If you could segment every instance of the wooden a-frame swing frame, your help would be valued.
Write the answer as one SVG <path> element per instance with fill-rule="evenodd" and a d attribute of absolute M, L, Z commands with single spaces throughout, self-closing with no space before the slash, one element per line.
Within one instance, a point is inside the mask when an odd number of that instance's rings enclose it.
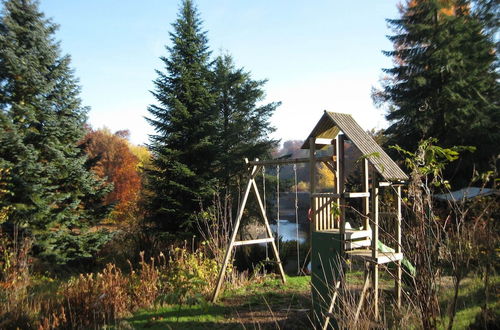
<path fill-rule="evenodd" d="M 286 284 L 286 279 L 284 271 L 273 234 L 266 213 L 255 179 L 262 167 L 266 165 L 285 165 L 302 163 L 306 163 L 310 162 L 310 158 L 298 158 L 296 159 L 258 160 L 250 161 L 246 158 L 245 161 L 250 166 L 249 176 L 242 202 L 239 208 L 236 219 L 232 235 L 224 257 L 222 267 L 219 273 L 216 287 L 212 298 L 212 302 L 216 302 L 222 286 L 227 268 L 229 262 L 235 246 L 250 245 L 266 243 L 271 243 L 274 257 L 276 261 L 282 282 Z M 236 241 L 240 225 L 248 198 L 250 194 L 250 190 L 254 191 L 257 200 L 260 213 L 264 221 L 267 237 L 265 238 L 240 241 Z M 316 161 L 321 162 L 325 162 L 331 159 L 330 157 L 317 157 Z"/>

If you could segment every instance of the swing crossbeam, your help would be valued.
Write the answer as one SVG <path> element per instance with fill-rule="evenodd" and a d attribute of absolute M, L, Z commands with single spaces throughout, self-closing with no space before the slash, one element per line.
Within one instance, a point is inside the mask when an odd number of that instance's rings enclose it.
<path fill-rule="evenodd" d="M 313 192 L 312 197 L 321 197 L 340 198 L 362 198 L 369 197 L 371 193 L 367 192 L 354 192 L 334 193 L 330 193 L 326 192 L 328 193 L 314 193 Z"/>
<path fill-rule="evenodd" d="M 264 160 L 260 160 L 248 161 L 248 164 L 253 166 L 272 165 L 284 165 L 289 164 L 308 163 L 310 162 L 310 158 L 295 158 L 293 159 L 278 159 Z M 335 156 L 324 156 L 322 157 L 315 157 L 316 162 L 324 162 L 333 161 L 335 160 Z"/>
<path fill-rule="evenodd" d="M 268 237 L 270 238 L 265 238 L 249 240 L 239 241 L 235 241 L 233 244 L 233 246 L 237 246 L 248 245 L 265 243 L 269 243 L 274 241 L 274 238 L 272 237 Z"/>

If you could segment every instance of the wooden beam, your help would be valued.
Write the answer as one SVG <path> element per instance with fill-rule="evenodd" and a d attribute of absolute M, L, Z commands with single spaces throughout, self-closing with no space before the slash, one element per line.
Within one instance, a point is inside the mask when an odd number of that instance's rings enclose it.
<path fill-rule="evenodd" d="M 333 310 L 336 300 L 336 299 L 338 295 L 338 291 L 341 283 L 338 279 L 338 281 L 336 281 L 335 288 L 330 302 L 329 307 L 325 316 L 325 320 L 322 329 L 324 330 L 328 329 L 329 322 L 331 317 L 334 317 L 333 313 L 332 315 Z"/>
<path fill-rule="evenodd" d="M 268 238 L 255 239 L 251 240 L 239 241 L 234 242 L 233 246 L 251 245 L 253 244 L 268 243 L 274 241 L 274 237 L 270 237 Z"/>
<path fill-rule="evenodd" d="M 372 229 L 372 248 L 371 246 L 372 258 L 373 260 L 377 260 L 378 256 L 377 244 L 379 237 L 379 192 L 377 176 L 376 170 L 372 166 L 372 190 L 371 199 L 372 203 L 371 207 Z M 372 280 L 374 311 L 374 316 L 375 320 L 378 320 L 379 313 L 378 300 L 379 283 L 378 282 L 378 263 L 373 262 L 372 265 Z"/>
<path fill-rule="evenodd" d="M 309 158 L 305 158 L 285 159 L 278 159 L 264 160 L 260 160 L 248 161 L 249 166 L 250 165 L 284 165 L 289 164 L 308 163 L 312 161 L 309 156 Z M 325 156 L 321 157 L 315 158 L 314 162 L 321 162 L 330 161 L 332 160 L 332 156 Z"/>
<path fill-rule="evenodd" d="M 324 138 L 316 138 L 315 140 L 315 144 L 326 145 L 331 145 L 332 139 Z"/>
<path fill-rule="evenodd" d="M 370 193 L 368 192 L 347 192 L 343 194 L 344 198 L 362 198 L 369 197 L 370 195 Z"/>
<path fill-rule="evenodd" d="M 316 171 L 316 167 L 315 146 L 314 139 L 312 136 L 309 140 L 310 146 L 309 152 L 310 176 L 310 191 L 311 201 L 310 206 L 311 210 L 310 215 L 311 213 L 311 220 L 312 224 L 311 229 L 318 230 L 317 226 L 316 215 L 316 210 L 315 199 L 313 196 L 316 190 L 316 177 L 315 179 Z M 310 230 L 311 235 L 312 230 Z"/>
<path fill-rule="evenodd" d="M 397 243 L 396 252 L 401 254 L 402 250 L 401 245 L 402 244 L 401 239 L 402 239 L 401 234 L 402 210 L 402 205 L 401 186 L 397 185 L 397 222 L 396 231 Z M 396 262 L 397 266 L 397 274 L 395 286 L 395 293 L 398 310 L 401 306 L 402 294 L 402 284 L 401 282 L 402 276 L 401 259 Z"/>
<path fill-rule="evenodd" d="M 362 183 L 363 189 L 365 193 L 369 193 L 370 189 L 369 188 L 369 164 L 368 159 L 364 158 L 362 165 Z M 364 228 L 366 230 L 368 230 L 370 226 L 369 220 L 370 204 L 370 200 L 369 196 L 366 196 L 363 200 L 363 213 L 365 217 Z"/>
<path fill-rule="evenodd" d="M 330 171 L 336 175 L 336 171 L 334 166 L 331 163 L 332 159 L 331 159 L 327 161 L 323 161 L 323 163 Z"/>
<path fill-rule="evenodd" d="M 313 197 L 317 197 L 336 198 L 334 199 L 343 198 L 363 198 L 368 197 L 370 196 L 370 192 L 346 192 L 341 194 L 335 193 L 331 193 L 327 192 L 325 193 L 315 193 L 314 192 Z"/>
<path fill-rule="evenodd" d="M 370 280 L 369 272 L 366 272 L 365 270 L 365 281 L 362 290 L 359 300 L 355 315 L 354 322 L 353 326 L 354 325 L 357 323 L 359 316 L 364 300 L 369 284 Z"/>
<path fill-rule="evenodd" d="M 345 188 L 345 159 L 344 140 L 345 136 L 343 134 L 339 134 L 336 140 L 337 170 L 337 191 L 340 195 L 340 198 L 338 200 L 338 204 L 340 208 L 340 215 L 339 219 L 340 223 L 341 249 L 340 256 L 341 260 L 345 260 L 345 230 L 346 226 L 345 215 L 345 207 L 346 201 L 344 196 Z"/>
<path fill-rule="evenodd" d="M 334 199 L 340 198 L 340 194 L 335 193 L 331 193 L 325 192 L 327 193 L 315 193 L 311 195 L 314 197 L 318 197 L 333 198 L 331 199 L 336 198 Z"/>

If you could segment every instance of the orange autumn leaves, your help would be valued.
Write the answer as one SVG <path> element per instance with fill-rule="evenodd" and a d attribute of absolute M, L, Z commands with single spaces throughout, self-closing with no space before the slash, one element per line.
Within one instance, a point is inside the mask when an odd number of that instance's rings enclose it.
<path fill-rule="evenodd" d="M 443 17 L 448 16 L 455 16 L 459 11 L 463 13 L 469 13 L 470 9 L 469 7 L 456 0 L 440 0 L 439 3 L 442 7 L 439 11 L 439 16 Z M 411 8 L 416 6 L 426 0 L 412 0 L 408 1 L 408 7 Z"/>
<path fill-rule="evenodd" d="M 114 222 L 133 222 L 143 215 L 140 205 L 141 190 L 142 186 L 141 173 L 141 165 L 148 161 L 143 158 L 149 158 L 149 153 L 145 147 L 131 145 L 128 140 L 129 131 L 119 131 L 113 134 L 107 129 L 100 129 L 98 130 L 90 130 L 87 134 L 85 138 L 86 151 L 90 159 L 96 159 L 96 162 L 92 169 L 100 178 L 105 178 L 108 183 L 112 183 L 114 188 L 105 198 L 105 204 L 116 204 L 108 219 Z"/>

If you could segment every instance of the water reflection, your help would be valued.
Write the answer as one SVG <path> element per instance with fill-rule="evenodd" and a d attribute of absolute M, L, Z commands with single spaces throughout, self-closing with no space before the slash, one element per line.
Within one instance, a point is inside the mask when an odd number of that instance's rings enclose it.
<path fill-rule="evenodd" d="M 278 224 L 271 224 L 270 227 L 274 233 L 275 237 L 282 237 L 282 241 L 293 241 L 297 240 L 297 224 L 289 221 L 290 220 L 279 220 L 279 235 L 278 232 Z M 307 232 L 303 230 L 299 223 L 298 230 L 298 241 L 303 244 L 307 238 Z"/>

